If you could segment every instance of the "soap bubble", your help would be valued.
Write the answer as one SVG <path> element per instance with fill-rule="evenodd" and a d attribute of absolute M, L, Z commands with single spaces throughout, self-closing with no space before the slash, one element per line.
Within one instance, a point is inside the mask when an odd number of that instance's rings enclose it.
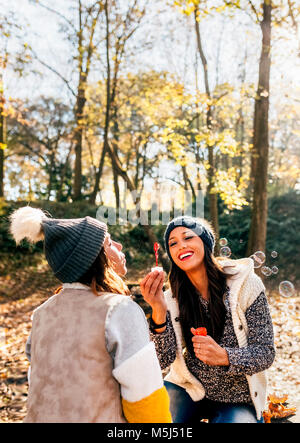
<path fill-rule="evenodd" d="M 294 295 L 295 289 L 293 284 L 289 281 L 282 281 L 279 285 L 279 293 L 284 297 L 290 297 Z"/>
<path fill-rule="evenodd" d="M 227 239 L 225 238 L 221 238 L 219 241 L 220 246 L 226 246 L 228 243 Z"/>
<path fill-rule="evenodd" d="M 268 267 L 267 266 L 263 266 L 261 269 L 261 272 L 264 274 L 262 275 L 269 276 L 272 274 L 272 270 Z"/>
<path fill-rule="evenodd" d="M 254 254 L 249 257 L 254 261 L 254 268 L 259 268 L 262 264 L 261 260 L 259 260 L 259 258 L 255 255 Z"/>
<path fill-rule="evenodd" d="M 262 265 L 265 261 L 266 257 L 264 253 L 265 252 L 259 251 L 255 252 L 254 254 L 261 263 Z"/>
<path fill-rule="evenodd" d="M 278 255 L 277 250 L 276 252 L 275 250 L 271 252 L 271 256 L 272 258 L 276 258 Z"/>
<path fill-rule="evenodd" d="M 231 253 L 231 251 L 229 247 L 227 246 L 225 246 L 221 248 L 220 252 L 220 256 L 225 257 L 230 257 Z"/>
<path fill-rule="evenodd" d="M 259 268 L 265 261 L 265 256 L 264 252 L 260 251 L 258 251 L 249 257 L 253 259 L 254 263 L 254 268 Z"/>
<path fill-rule="evenodd" d="M 279 270 L 278 271 L 278 267 L 274 266 L 271 268 L 273 274 L 277 274 Z"/>

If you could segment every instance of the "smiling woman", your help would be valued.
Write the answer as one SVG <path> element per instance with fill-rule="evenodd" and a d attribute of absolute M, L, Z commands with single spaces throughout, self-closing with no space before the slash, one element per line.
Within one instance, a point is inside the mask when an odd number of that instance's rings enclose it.
<path fill-rule="evenodd" d="M 148 274 L 141 283 L 141 290 L 145 300 L 152 306 L 152 318 L 150 322 L 151 336 L 155 344 L 162 370 L 171 367 L 165 379 L 165 383 L 170 397 L 173 422 L 197 422 L 204 417 L 215 423 L 263 422 L 262 413 L 266 400 L 266 382 L 265 371 L 274 361 L 274 344 L 272 323 L 262 281 L 254 272 L 252 259 L 231 260 L 215 257 L 213 253 L 215 241 L 212 228 L 206 220 L 180 216 L 169 223 L 165 232 L 165 247 L 171 261 L 171 270 L 169 276 L 170 289 L 163 293 L 162 289 L 164 278 L 163 273 L 155 271 Z M 208 335 L 193 335 L 195 328 L 205 328 Z"/>
<path fill-rule="evenodd" d="M 174 262 L 178 265 L 182 265 L 184 270 L 190 272 L 194 269 L 198 269 L 200 267 L 198 265 L 203 262 L 204 256 L 204 244 L 200 237 L 195 233 L 191 230 L 188 230 L 184 227 L 178 227 L 173 230 L 172 235 L 169 239 L 168 244 L 170 253 Z M 188 264 L 183 263 L 188 261 Z"/>
<path fill-rule="evenodd" d="M 165 243 L 167 252 L 172 262 L 171 272 L 169 278 L 173 293 L 178 300 L 181 317 L 181 322 L 184 336 L 189 347 L 191 343 L 191 321 L 194 325 L 206 327 L 210 334 L 215 340 L 219 339 L 223 329 L 225 314 L 225 309 L 222 297 L 226 290 L 226 275 L 212 253 L 214 242 L 213 231 L 208 222 L 203 219 L 201 224 L 195 225 L 193 218 L 192 223 L 188 223 L 189 219 L 176 219 L 168 225 L 165 235 Z M 208 302 L 210 310 L 210 318 L 207 317 L 203 305 L 198 303 L 198 298 L 193 296 L 195 289 L 202 298 Z M 178 225 L 178 222 L 185 220 L 182 226 Z M 185 291 L 179 289 L 184 285 Z"/>

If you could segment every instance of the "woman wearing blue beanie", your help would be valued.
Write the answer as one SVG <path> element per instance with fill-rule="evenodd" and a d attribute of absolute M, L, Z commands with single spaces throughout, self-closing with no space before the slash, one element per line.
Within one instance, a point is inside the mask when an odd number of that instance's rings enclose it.
<path fill-rule="evenodd" d="M 255 274 L 251 258 L 232 260 L 214 257 L 215 238 L 212 227 L 206 220 L 183 216 L 174 219 L 168 224 L 164 236 L 166 250 L 171 261 L 171 268 L 169 276 L 169 289 L 163 293 L 164 273 L 156 270 L 148 274 L 141 283 L 141 290 L 144 298 L 152 308 L 150 323 L 151 336 L 154 341 L 162 370 L 170 369 L 164 380 L 170 397 L 173 422 L 189 423 L 198 422 L 203 418 L 215 423 L 263 422 L 262 414 L 266 405 L 267 391 L 266 369 L 272 365 L 275 355 L 273 329 L 264 286 L 260 278 Z M 196 328 L 201 328 L 207 335 L 196 335 Z"/>

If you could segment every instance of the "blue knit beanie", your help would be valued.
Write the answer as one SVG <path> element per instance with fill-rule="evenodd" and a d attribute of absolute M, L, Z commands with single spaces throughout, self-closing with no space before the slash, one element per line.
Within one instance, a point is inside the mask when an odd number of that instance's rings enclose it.
<path fill-rule="evenodd" d="M 202 223 L 201 220 L 188 216 L 181 216 L 175 218 L 169 222 L 165 231 L 164 236 L 165 248 L 169 258 L 173 261 L 169 250 L 169 246 L 168 242 L 170 234 L 175 228 L 183 226 L 191 230 L 196 233 L 207 246 L 211 252 L 213 252 L 215 243 L 215 239 L 213 233 L 209 227 L 208 223 L 204 219 Z"/>

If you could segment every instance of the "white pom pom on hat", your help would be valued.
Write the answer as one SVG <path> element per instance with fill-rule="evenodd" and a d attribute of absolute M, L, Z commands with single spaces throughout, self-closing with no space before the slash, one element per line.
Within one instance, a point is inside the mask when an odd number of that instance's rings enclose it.
<path fill-rule="evenodd" d="M 41 209 L 38 209 L 27 206 L 28 207 L 23 207 L 16 210 L 11 214 L 10 219 L 11 223 L 10 227 L 10 231 L 16 242 L 18 245 L 25 237 L 29 242 L 35 243 L 44 239 L 44 234 L 42 228 L 42 221 L 48 218 Z"/>

